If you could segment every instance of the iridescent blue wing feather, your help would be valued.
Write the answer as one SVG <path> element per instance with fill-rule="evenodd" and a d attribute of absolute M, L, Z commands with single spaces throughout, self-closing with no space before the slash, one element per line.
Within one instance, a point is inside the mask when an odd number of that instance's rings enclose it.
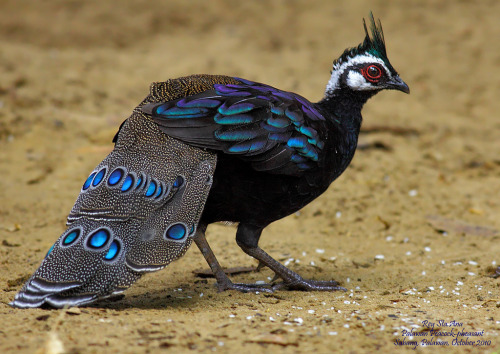
<path fill-rule="evenodd" d="M 269 86 L 237 78 L 240 84 L 214 84 L 212 89 L 194 95 L 167 102 L 147 104 L 142 107 L 143 112 L 150 115 L 164 133 L 197 147 L 221 151 L 227 154 L 232 154 L 249 161 L 255 170 L 279 174 L 298 175 L 315 167 L 320 157 L 320 153 L 324 146 L 324 137 L 326 133 L 325 120 L 321 113 L 316 110 L 313 104 L 296 94 L 279 90 Z"/>

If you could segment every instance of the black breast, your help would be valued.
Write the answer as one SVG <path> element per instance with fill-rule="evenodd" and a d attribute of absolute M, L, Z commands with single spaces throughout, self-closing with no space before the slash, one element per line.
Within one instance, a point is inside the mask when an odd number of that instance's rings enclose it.
<path fill-rule="evenodd" d="M 300 176 L 292 176 L 268 173 L 254 170 L 248 162 L 227 154 L 219 153 L 212 188 L 209 194 L 202 217 L 203 221 L 209 223 L 220 221 L 245 222 L 264 227 L 270 223 L 289 215 L 299 210 L 323 193 L 333 181 L 345 170 L 352 158 L 356 147 L 356 135 L 344 134 L 326 146 L 318 167 L 306 172 Z"/>

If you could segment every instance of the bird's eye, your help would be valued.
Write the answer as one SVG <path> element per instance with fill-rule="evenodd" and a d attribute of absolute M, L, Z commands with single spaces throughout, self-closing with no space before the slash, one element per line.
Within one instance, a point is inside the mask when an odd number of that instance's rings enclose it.
<path fill-rule="evenodd" d="M 362 69 L 362 73 L 363 75 L 368 81 L 373 82 L 378 82 L 379 80 L 382 76 L 382 70 L 376 65 L 372 64 Z"/>

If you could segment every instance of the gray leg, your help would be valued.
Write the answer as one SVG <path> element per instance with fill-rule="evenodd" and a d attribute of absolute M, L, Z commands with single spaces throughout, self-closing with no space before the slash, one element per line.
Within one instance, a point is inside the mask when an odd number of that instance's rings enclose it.
<path fill-rule="evenodd" d="M 279 278 L 283 279 L 283 282 L 274 285 L 273 290 L 284 288 L 292 290 L 317 291 L 336 291 L 341 290 L 346 291 L 345 288 L 338 286 L 338 282 L 334 281 L 320 281 L 303 279 L 300 275 L 287 268 L 269 255 L 258 246 L 258 242 L 263 228 L 252 225 L 244 224 L 240 224 L 237 231 L 236 239 L 237 243 L 245 253 L 253 257 L 259 261 L 259 266 L 264 265 L 270 268 Z"/>
<path fill-rule="evenodd" d="M 203 255 L 211 269 L 217 281 L 218 290 L 222 291 L 230 289 L 233 290 L 238 290 L 244 292 L 253 292 L 257 291 L 268 292 L 274 292 L 270 287 L 254 284 L 246 284 L 232 283 L 225 273 L 217 260 L 206 239 L 205 233 L 207 225 L 199 224 L 197 231 L 193 237 L 193 239 Z"/>

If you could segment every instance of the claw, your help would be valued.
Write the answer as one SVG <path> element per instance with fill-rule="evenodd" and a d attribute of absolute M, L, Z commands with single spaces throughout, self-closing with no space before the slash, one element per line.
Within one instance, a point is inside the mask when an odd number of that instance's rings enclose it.
<path fill-rule="evenodd" d="M 289 290 L 310 291 L 347 291 L 347 289 L 338 285 L 338 282 L 334 281 L 322 281 L 308 280 L 302 279 L 292 283 L 282 282 L 275 284 L 272 287 L 273 290 L 285 289 Z"/>
<path fill-rule="evenodd" d="M 243 292 L 258 292 L 273 293 L 274 291 L 273 287 L 268 284 L 251 284 L 237 283 L 233 283 L 230 281 L 222 284 L 217 282 L 218 290 L 220 292 L 227 290 L 235 290 Z"/>
<path fill-rule="evenodd" d="M 278 276 L 279 275 L 275 273 L 275 274 L 272 280 L 271 279 L 271 283 L 275 282 L 277 280 L 281 278 Z"/>
<path fill-rule="evenodd" d="M 265 266 L 266 268 L 266 264 L 259 260 L 258 266 L 256 267 L 255 271 L 257 271 L 257 272 L 264 268 Z"/>

